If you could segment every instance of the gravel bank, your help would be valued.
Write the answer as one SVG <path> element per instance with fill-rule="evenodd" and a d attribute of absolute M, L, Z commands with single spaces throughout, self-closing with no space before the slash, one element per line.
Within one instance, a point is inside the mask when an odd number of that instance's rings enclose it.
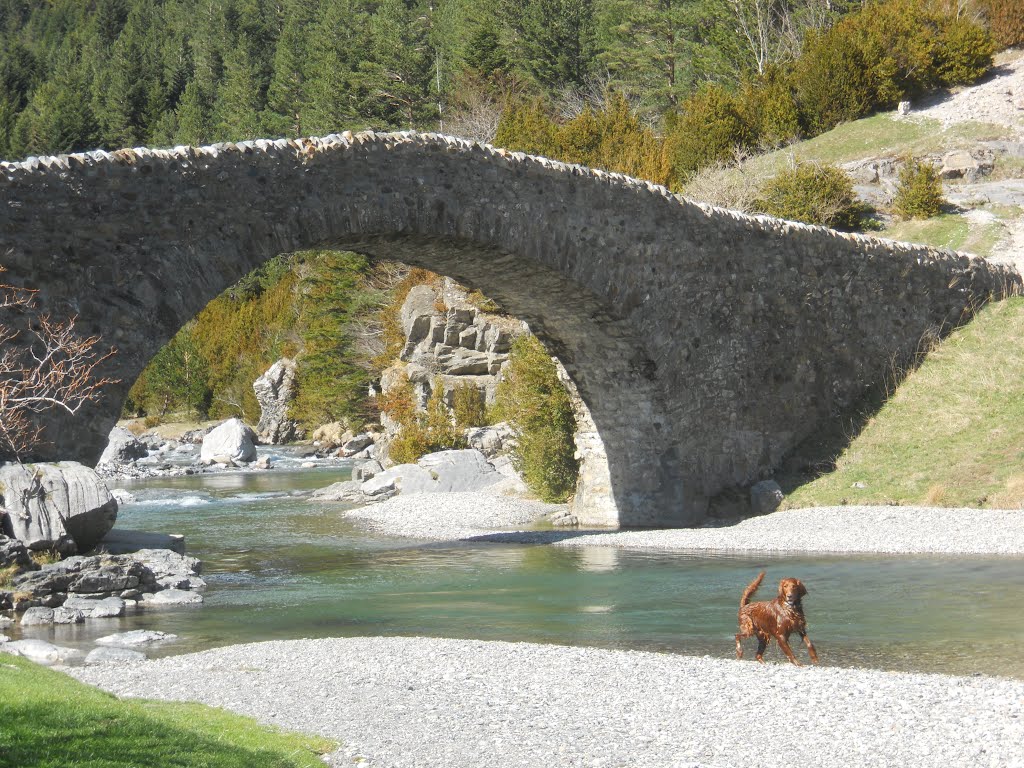
<path fill-rule="evenodd" d="M 358 520 L 370 528 L 386 535 L 439 540 L 455 540 L 484 536 L 498 530 L 528 527 L 544 516 L 566 510 L 567 506 L 479 492 L 458 493 L 428 493 L 396 496 L 384 502 L 346 510 L 346 517 Z"/>
<path fill-rule="evenodd" d="M 1024 554 L 1024 511 L 904 507 L 843 506 L 781 511 L 728 524 L 714 523 L 705 528 L 625 531 L 563 529 L 549 530 L 525 530 L 543 516 L 565 510 L 564 506 L 480 493 L 438 493 L 396 497 L 381 504 L 347 510 L 344 514 L 388 535 L 435 540 L 477 540 L 556 544 L 560 546 L 606 546 L 663 550 L 835 552 L 839 553 Z"/>
<path fill-rule="evenodd" d="M 1020 747 L 1024 742 L 1024 682 L 987 678 L 968 678 L 742 662 L 651 653 L 526 644 L 415 638 L 341 638 L 258 643 L 162 659 L 120 669 L 75 668 L 72 675 L 120 695 L 197 700 L 253 716 L 262 721 L 330 737 L 346 745 L 333 759 L 334 765 L 351 765 L 358 756 L 379 767 L 436 766 L 503 768 L 550 766 L 748 766 L 842 768 L 857 766 L 1023 766 Z"/>

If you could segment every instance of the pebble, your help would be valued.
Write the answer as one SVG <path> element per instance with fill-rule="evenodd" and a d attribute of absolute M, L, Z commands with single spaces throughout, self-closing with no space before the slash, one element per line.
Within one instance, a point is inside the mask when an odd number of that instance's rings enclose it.
<path fill-rule="evenodd" d="M 198 701 L 231 709 L 277 726 L 321 734 L 344 744 L 330 764 L 400 767 L 454 765 L 470 768 L 603 765 L 616 766 L 751 766 L 841 768 L 930 765 L 939 754 L 943 765 L 979 765 L 1015 765 L 1024 736 L 1024 682 L 994 678 L 928 675 L 701 658 L 669 654 L 517 643 L 398 637 L 279 641 L 227 647 L 120 668 L 72 668 L 70 674 L 118 695 Z"/>

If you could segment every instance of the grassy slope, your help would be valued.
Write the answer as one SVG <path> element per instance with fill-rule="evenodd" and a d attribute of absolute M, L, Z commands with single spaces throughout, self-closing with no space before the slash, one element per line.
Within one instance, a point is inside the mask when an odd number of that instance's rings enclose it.
<path fill-rule="evenodd" d="M 0 768 L 121 768 L 148 766 L 195 768 L 323 768 L 318 755 L 333 749 L 332 743 L 324 739 L 283 732 L 259 725 L 253 720 L 197 704 L 118 699 L 57 672 L 16 657 L 0 654 Z"/>
<path fill-rule="evenodd" d="M 1020 354 L 1024 339 L 1024 298 L 994 303 L 982 311 L 972 323 L 956 332 L 927 357 L 922 367 L 909 376 L 839 458 L 835 471 L 795 490 L 785 499 L 788 507 L 872 503 L 891 503 L 1020 508 L 1024 499 L 1024 355 Z"/>

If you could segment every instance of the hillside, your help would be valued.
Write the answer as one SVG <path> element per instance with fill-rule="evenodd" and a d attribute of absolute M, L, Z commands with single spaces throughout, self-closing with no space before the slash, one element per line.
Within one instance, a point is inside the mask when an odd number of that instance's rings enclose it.
<path fill-rule="evenodd" d="M 971 322 L 929 353 L 921 367 L 907 376 L 877 412 L 853 418 L 853 437 L 835 459 L 835 468 L 810 482 L 788 479 L 786 507 L 846 504 L 923 504 L 939 506 L 1018 508 L 1024 504 L 1024 428 L 1020 413 L 1024 402 L 1024 359 L 1016 353 L 1024 339 L 1024 298 L 989 305 Z M 950 204 L 941 216 L 921 221 L 897 221 L 883 215 L 878 235 L 978 253 L 994 260 L 1024 266 L 1024 51 L 1002 53 L 992 76 L 978 85 L 934 98 L 906 116 L 884 114 L 843 125 L 826 134 L 749 162 L 746 173 L 766 173 L 795 157 L 809 161 L 838 163 L 849 171 L 880 166 L 910 155 L 941 159 L 959 151 L 983 160 L 983 172 L 969 178 L 947 179 L 943 189 Z M 858 193 L 875 202 L 886 192 L 885 181 L 857 185 Z"/>

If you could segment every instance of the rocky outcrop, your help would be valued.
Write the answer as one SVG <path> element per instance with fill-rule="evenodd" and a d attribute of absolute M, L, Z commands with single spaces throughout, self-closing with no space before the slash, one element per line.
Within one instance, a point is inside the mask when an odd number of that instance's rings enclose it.
<path fill-rule="evenodd" d="M 257 458 L 256 448 L 257 437 L 253 429 L 238 419 L 233 417 L 216 427 L 203 437 L 200 455 L 200 462 L 205 464 L 220 463 L 249 463 Z"/>
<path fill-rule="evenodd" d="M 441 287 L 419 285 L 410 290 L 400 312 L 406 343 L 400 357 L 401 362 L 383 372 L 381 383 L 382 391 L 387 392 L 397 385 L 403 375 L 413 384 L 418 403 L 424 406 L 437 384 L 442 387 L 444 400 L 451 407 L 455 390 L 460 387 L 470 387 L 477 390 L 488 404 L 493 403 L 499 373 L 508 356 L 514 336 L 527 331 L 520 321 L 482 312 L 470 302 L 464 290 L 451 280 L 445 279 Z"/>
<path fill-rule="evenodd" d="M 202 601 L 201 591 L 206 583 L 199 577 L 200 565 L 197 559 L 166 550 L 142 550 L 131 555 L 74 556 L 16 576 L 13 581 L 13 590 L 22 597 L 14 609 L 22 613 L 35 608 L 45 609 L 28 612 L 29 623 L 56 623 L 121 616 L 141 600 L 153 605 Z M 155 597 L 166 592 L 170 597 Z"/>
<path fill-rule="evenodd" d="M 100 458 L 99 464 L 129 463 L 141 458 L 145 458 L 148 454 L 148 447 L 128 430 L 121 427 L 115 426 L 110 433 L 107 445 Z"/>
<path fill-rule="evenodd" d="M 94 470 L 74 462 L 63 462 L 55 464 L 0 464 L 0 509 L 4 513 L 0 521 L 4 535 L 21 540 L 30 550 L 53 550 L 64 555 L 91 549 L 110 531 L 116 521 L 118 506 L 103 481 Z"/>
<path fill-rule="evenodd" d="M 281 444 L 291 442 L 297 438 L 297 423 L 288 417 L 288 410 L 295 396 L 296 363 L 291 359 L 283 358 L 275 363 L 261 376 L 252 385 L 257 400 L 261 408 L 261 416 L 256 428 L 259 441 L 265 444 Z"/>

